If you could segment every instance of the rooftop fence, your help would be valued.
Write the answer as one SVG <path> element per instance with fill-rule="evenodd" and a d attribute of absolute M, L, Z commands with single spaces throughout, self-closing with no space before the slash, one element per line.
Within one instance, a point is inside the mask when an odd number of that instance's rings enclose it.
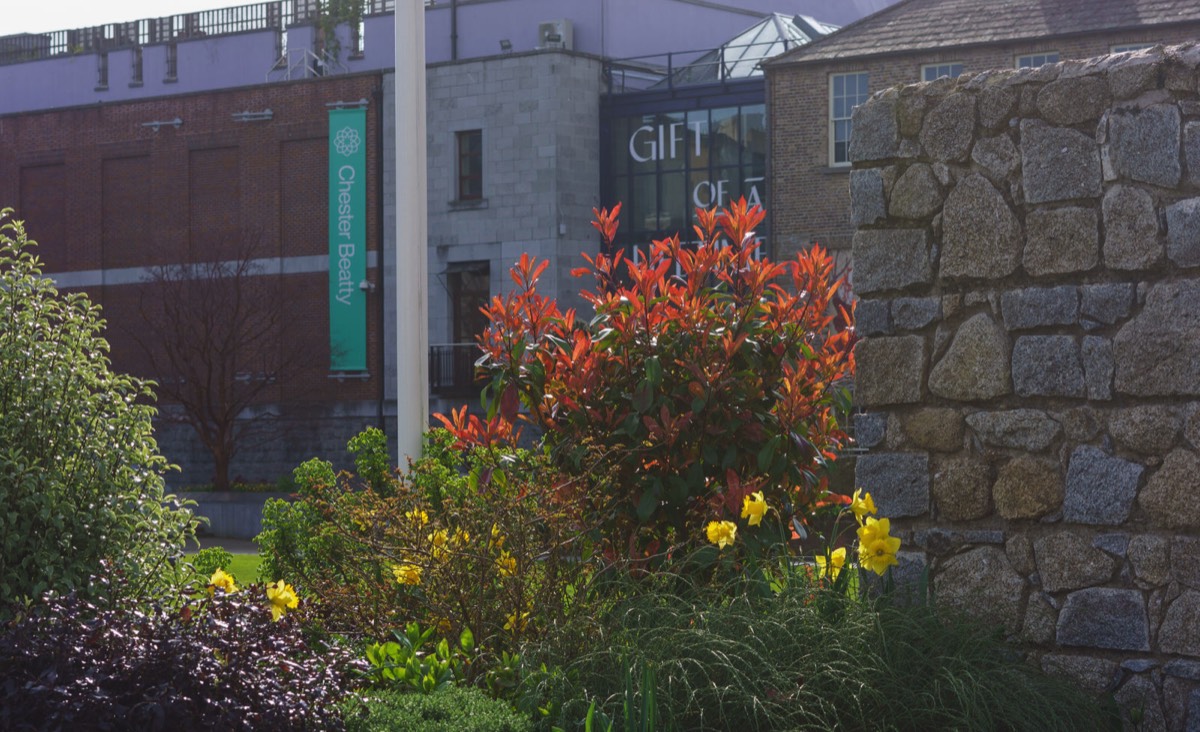
<path fill-rule="evenodd" d="M 18 63 L 65 55 L 94 53 L 253 31 L 274 30 L 282 33 L 291 25 L 315 22 L 320 15 L 321 0 L 273 0 L 267 2 L 74 29 L 35 33 L 24 33 L 0 37 L 0 65 Z M 394 13 L 395 0 L 363 0 L 363 15 Z"/>

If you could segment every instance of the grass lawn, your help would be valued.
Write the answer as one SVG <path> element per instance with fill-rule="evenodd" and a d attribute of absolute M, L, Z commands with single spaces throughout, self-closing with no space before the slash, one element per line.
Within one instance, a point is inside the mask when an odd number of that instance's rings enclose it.
<path fill-rule="evenodd" d="M 233 554 L 233 559 L 230 567 L 224 569 L 233 576 L 238 585 L 245 585 L 257 581 L 259 567 L 261 563 L 261 557 L 257 554 Z"/>
<path fill-rule="evenodd" d="M 231 553 L 232 559 L 230 566 L 222 568 L 227 572 L 232 575 L 239 586 L 249 584 L 257 581 L 259 568 L 261 561 L 261 556 L 256 553 Z M 197 550 L 191 550 L 186 553 L 193 556 Z"/>

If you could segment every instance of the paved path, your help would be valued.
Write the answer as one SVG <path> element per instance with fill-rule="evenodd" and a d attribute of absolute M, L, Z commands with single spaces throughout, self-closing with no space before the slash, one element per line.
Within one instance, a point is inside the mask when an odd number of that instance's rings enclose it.
<path fill-rule="evenodd" d="M 199 547 L 193 544 L 188 547 L 188 551 L 192 552 L 196 551 L 200 548 L 221 547 L 233 554 L 258 554 L 258 547 L 253 541 L 242 539 L 205 536 L 198 538 Z"/>

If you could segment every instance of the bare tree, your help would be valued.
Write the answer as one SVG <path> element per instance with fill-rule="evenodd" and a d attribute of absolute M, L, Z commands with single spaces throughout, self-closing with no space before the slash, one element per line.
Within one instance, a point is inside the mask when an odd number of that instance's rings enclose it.
<path fill-rule="evenodd" d="M 158 392 L 179 407 L 174 418 L 191 426 L 213 459 L 215 489 L 229 489 L 231 463 L 238 451 L 267 436 L 278 414 L 267 409 L 271 390 L 284 379 L 283 371 L 296 360 L 288 358 L 281 274 L 255 257 L 259 236 L 246 235 L 224 247 L 230 257 L 202 263 L 165 265 L 153 269 L 141 290 L 139 306 L 145 330 L 133 333 L 159 383 Z"/>

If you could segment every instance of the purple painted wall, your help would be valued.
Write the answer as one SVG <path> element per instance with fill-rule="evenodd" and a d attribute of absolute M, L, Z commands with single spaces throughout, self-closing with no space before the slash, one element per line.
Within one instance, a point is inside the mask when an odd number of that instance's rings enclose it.
<path fill-rule="evenodd" d="M 275 61 L 276 35 L 268 30 L 177 42 L 177 82 L 165 82 L 167 46 L 163 45 L 143 47 L 143 82 L 141 86 L 131 86 L 133 49 L 108 52 L 108 86 L 106 90 L 97 90 L 98 72 L 98 54 L 73 55 L 0 66 L 0 114 L 23 111 L 137 99 L 263 83 L 268 70 Z"/>
<path fill-rule="evenodd" d="M 721 3 L 692 0 L 473 0 L 458 7 L 458 59 L 500 55 L 500 39 L 510 40 L 514 52 L 533 50 L 538 44 L 538 23 L 565 18 L 572 22 L 575 50 L 616 59 L 715 48 L 771 11 L 805 14 L 829 23 L 843 24 L 888 5 L 895 0 L 730 0 Z M 0 66 L 0 114 L 126 100 L 252 85 L 289 78 L 284 66 L 268 74 L 277 61 L 277 32 L 264 30 L 178 42 L 177 80 L 166 82 L 166 45 L 143 47 L 143 84 L 132 85 L 132 50 L 110 51 L 108 89 L 97 90 L 97 54 L 72 55 Z M 365 72 L 394 67 L 394 19 L 389 14 L 369 16 L 364 20 L 364 54 L 356 58 L 344 50 L 338 63 L 348 72 Z M 426 58 L 430 63 L 450 61 L 450 3 L 443 1 L 426 11 Z M 315 35 L 313 26 L 293 26 L 287 31 L 288 60 L 293 78 L 306 72 L 305 51 L 312 48 Z M 350 49 L 348 27 L 338 29 L 343 49 Z"/>
<path fill-rule="evenodd" d="M 803 14 L 840 26 L 889 5 L 893 0 L 727 0 L 721 3 L 698 3 L 690 0 L 525 0 L 514 13 L 514 3 L 503 0 L 484 0 L 458 6 L 458 59 L 500 54 L 499 40 L 509 39 L 515 52 L 532 50 L 538 46 L 537 27 L 539 22 L 567 18 L 573 23 L 575 50 L 616 59 L 678 51 L 712 49 L 752 25 L 766 13 Z M 441 2 L 426 11 L 426 56 L 430 63 L 451 60 L 451 3 Z M 731 9 L 718 9 L 718 4 Z"/>

